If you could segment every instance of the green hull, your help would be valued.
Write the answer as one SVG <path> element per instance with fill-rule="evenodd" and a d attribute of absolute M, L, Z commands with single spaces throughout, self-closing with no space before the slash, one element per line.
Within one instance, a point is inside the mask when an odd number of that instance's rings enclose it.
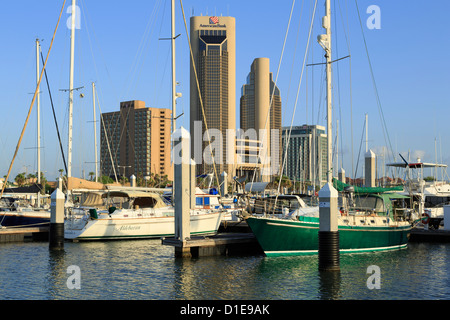
<path fill-rule="evenodd" d="M 267 256 L 273 256 L 310 255 L 318 253 L 318 237 L 319 225 L 318 218 L 309 218 L 308 221 L 297 221 L 272 218 L 265 218 L 249 217 L 246 221 L 253 232 L 263 250 Z M 339 234 L 340 253 L 379 251 L 398 249 L 406 247 L 411 229 L 410 225 L 396 227 L 390 226 L 353 226 L 342 225 L 338 226 Z"/>

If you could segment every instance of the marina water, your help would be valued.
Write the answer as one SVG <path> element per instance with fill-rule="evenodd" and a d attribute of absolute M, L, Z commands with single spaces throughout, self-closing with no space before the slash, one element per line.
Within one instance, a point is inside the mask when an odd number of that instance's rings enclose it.
<path fill-rule="evenodd" d="M 8 243 L 0 245 L 0 300 L 191 300 L 345 300 L 349 299 L 366 300 L 387 300 L 450 299 L 450 246 L 445 244 L 425 243 L 410 243 L 406 249 L 388 252 L 341 255 L 341 272 L 318 272 L 318 256 L 269 258 L 261 255 L 203 257 L 192 259 L 174 258 L 174 248 L 162 245 L 160 240 L 141 240 L 137 241 L 125 241 L 65 243 L 64 250 L 50 251 L 47 242 Z M 374 275 L 369 266 L 377 266 L 379 270 L 378 279 L 379 289 L 371 286 Z M 78 269 L 78 288 L 71 282 Z"/>

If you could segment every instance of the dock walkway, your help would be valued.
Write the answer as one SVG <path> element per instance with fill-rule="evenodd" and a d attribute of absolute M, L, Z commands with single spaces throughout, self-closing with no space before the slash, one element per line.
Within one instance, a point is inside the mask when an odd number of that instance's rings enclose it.
<path fill-rule="evenodd" d="M 22 242 L 28 240 L 35 240 L 33 241 L 41 240 L 48 240 L 49 226 L 41 226 L 37 227 L 0 227 L 0 243 L 13 242 Z"/>
<path fill-rule="evenodd" d="M 194 236 L 189 239 L 183 241 L 173 238 L 162 238 L 162 244 L 175 247 L 176 256 L 187 256 L 198 257 L 203 256 L 226 255 L 247 254 L 251 252 L 254 254 L 262 254 L 263 252 L 256 239 L 253 233 L 233 233 L 220 233 L 216 235 L 208 236 Z"/>
<path fill-rule="evenodd" d="M 450 242 L 450 232 L 449 230 L 445 230 L 441 228 L 436 230 L 434 229 L 425 230 L 423 227 L 416 227 L 411 230 L 410 238 L 410 242 Z"/>

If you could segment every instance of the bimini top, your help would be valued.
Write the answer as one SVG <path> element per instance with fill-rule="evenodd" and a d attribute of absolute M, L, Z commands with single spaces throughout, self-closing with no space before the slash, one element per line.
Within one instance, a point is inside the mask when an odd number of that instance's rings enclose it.
<path fill-rule="evenodd" d="M 167 207 L 167 204 L 164 202 L 159 194 L 155 193 L 136 191 L 111 191 L 102 195 L 103 199 L 104 198 L 122 197 L 132 199 L 134 200 L 134 205 L 138 205 L 143 208 L 146 207 L 154 208 L 158 208 Z"/>
<path fill-rule="evenodd" d="M 333 179 L 333 185 L 336 190 L 340 192 L 343 191 L 347 188 L 351 187 L 353 188 L 353 192 L 358 193 L 364 194 L 375 193 L 381 193 L 390 192 L 403 191 L 403 187 L 402 186 L 398 186 L 386 188 L 380 187 L 364 187 L 352 186 L 334 178 Z"/>

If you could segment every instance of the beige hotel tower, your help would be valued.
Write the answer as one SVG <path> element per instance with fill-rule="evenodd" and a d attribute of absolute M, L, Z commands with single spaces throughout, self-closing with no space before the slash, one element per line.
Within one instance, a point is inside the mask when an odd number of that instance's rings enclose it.
<path fill-rule="evenodd" d="M 247 77 L 247 82 L 242 87 L 240 102 L 240 128 L 246 132 L 250 129 L 256 130 L 258 149 L 248 148 L 247 153 L 250 160 L 253 151 L 253 157 L 257 153 L 257 160 L 249 161 L 248 165 L 242 164 L 238 169 L 241 171 L 252 171 L 258 168 L 261 181 L 269 181 L 273 175 L 277 175 L 281 158 L 281 124 L 282 120 L 281 109 L 281 100 L 280 91 L 273 81 L 273 76 L 270 70 L 270 62 L 268 58 L 255 58 L 251 66 L 250 72 Z M 249 142 L 243 142 L 251 145 L 250 139 Z M 251 164 L 257 161 L 258 165 Z"/>
<path fill-rule="evenodd" d="M 226 171 L 229 179 L 234 176 L 235 138 L 227 139 L 227 129 L 236 130 L 236 76 L 235 17 L 193 16 L 190 20 L 190 38 L 193 56 L 190 60 L 190 119 L 191 147 L 192 156 L 198 165 L 196 174 L 214 173 L 214 168 L 210 160 L 208 165 L 203 155 L 210 155 L 209 141 L 203 141 L 203 137 L 206 130 L 217 129 L 222 135 L 222 148 L 218 147 L 214 156 L 217 176 Z M 216 141 L 215 146 L 221 145 Z M 210 137 L 213 143 L 214 138 Z M 199 93 L 201 92 L 201 101 Z"/>

